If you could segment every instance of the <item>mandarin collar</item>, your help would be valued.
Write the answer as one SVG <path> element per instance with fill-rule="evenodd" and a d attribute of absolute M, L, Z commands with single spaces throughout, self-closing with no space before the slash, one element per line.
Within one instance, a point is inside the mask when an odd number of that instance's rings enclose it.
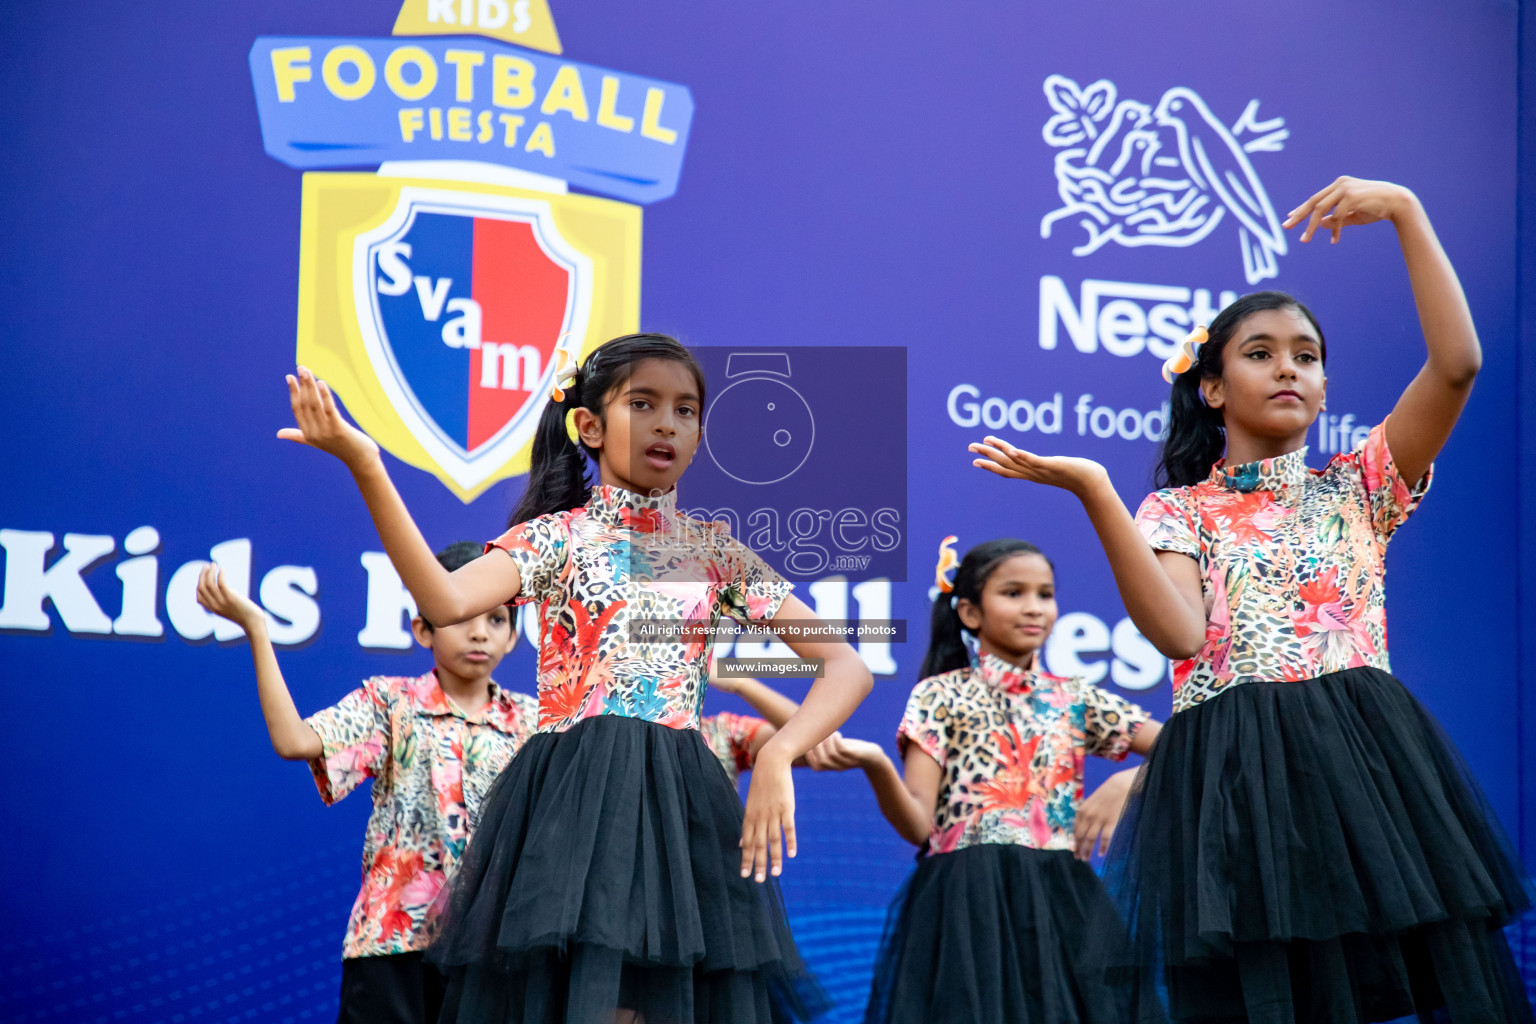
<path fill-rule="evenodd" d="M 1274 457 L 1229 467 L 1223 458 L 1213 466 L 1210 479 L 1214 483 L 1226 489 L 1245 493 L 1262 490 L 1276 492 L 1289 488 L 1300 488 L 1311 473 L 1306 464 L 1307 446 L 1298 450 Z"/>
<path fill-rule="evenodd" d="M 587 514 L 596 521 L 611 527 L 627 527 L 648 532 L 655 532 L 664 528 L 662 524 L 676 517 L 676 488 L 662 494 L 645 494 L 610 485 L 593 486 L 586 508 Z"/>
<path fill-rule="evenodd" d="M 1025 693 L 1034 687 L 1040 676 L 1038 653 L 1028 668 L 1020 667 L 988 652 L 976 652 L 973 658 L 973 673 L 992 690 L 1010 693 Z"/>

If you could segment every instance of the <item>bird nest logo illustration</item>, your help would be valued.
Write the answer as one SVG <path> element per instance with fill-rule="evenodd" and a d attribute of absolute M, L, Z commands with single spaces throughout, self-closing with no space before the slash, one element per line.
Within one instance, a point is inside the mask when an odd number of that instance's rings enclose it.
<path fill-rule="evenodd" d="M 1044 92 L 1053 112 L 1041 131 L 1046 142 L 1059 150 L 1054 160 L 1057 189 L 1063 205 L 1041 219 L 1041 238 L 1049 238 L 1058 221 L 1075 219 L 1087 233 L 1087 241 L 1071 250 L 1078 256 L 1090 255 L 1111 241 L 1126 247 L 1148 246 L 1188 247 L 1202 241 L 1230 217 L 1236 221 L 1246 280 L 1250 286 L 1278 275 L 1278 257 L 1287 254 L 1287 243 L 1271 203 L 1248 157 L 1252 153 L 1280 151 L 1289 135 L 1282 118 L 1258 121 L 1259 100 L 1253 99 L 1229 128 L 1193 90 L 1181 86 L 1168 89 L 1155 105 L 1118 97 L 1115 83 L 1101 79 L 1084 88 L 1070 78 L 1053 74 L 1045 79 Z"/>

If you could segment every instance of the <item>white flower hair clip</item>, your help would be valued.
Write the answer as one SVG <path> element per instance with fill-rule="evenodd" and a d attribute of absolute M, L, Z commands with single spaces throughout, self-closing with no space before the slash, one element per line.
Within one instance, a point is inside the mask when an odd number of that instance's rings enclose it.
<path fill-rule="evenodd" d="M 558 348 L 554 351 L 557 358 L 556 368 L 551 383 L 549 395 L 551 401 L 557 404 L 563 403 L 565 396 L 564 389 L 574 383 L 578 369 L 574 364 L 568 371 L 566 367 L 566 363 L 574 363 L 569 353 L 564 348 Z"/>

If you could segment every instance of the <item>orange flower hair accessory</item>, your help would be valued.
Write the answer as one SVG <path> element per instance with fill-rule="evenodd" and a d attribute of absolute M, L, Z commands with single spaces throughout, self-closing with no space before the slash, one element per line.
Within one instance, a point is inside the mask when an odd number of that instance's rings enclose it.
<path fill-rule="evenodd" d="M 935 572 L 935 584 L 939 591 L 947 594 L 953 592 L 953 584 L 946 575 L 949 570 L 958 567 L 960 560 L 952 547 L 957 541 L 956 535 L 949 535 L 944 538 L 939 547 L 939 556 Z"/>
<path fill-rule="evenodd" d="M 1192 368 L 1197 360 L 1200 347 L 1208 341 L 1207 326 L 1199 325 L 1181 342 L 1174 354 L 1165 361 L 1162 368 L 1162 374 L 1166 382 L 1171 384 L 1175 376 L 1183 373 Z"/>

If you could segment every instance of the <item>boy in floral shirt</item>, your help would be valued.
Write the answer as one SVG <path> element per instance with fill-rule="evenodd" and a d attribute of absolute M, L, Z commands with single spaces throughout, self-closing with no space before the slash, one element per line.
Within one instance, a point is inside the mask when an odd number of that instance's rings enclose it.
<path fill-rule="evenodd" d="M 437 1020 L 444 987 L 439 973 L 422 959 L 428 942 L 427 913 L 463 853 L 489 786 L 537 726 L 537 704 L 531 697 L 501 689 L 489 675 L 516 642 L 510 611 L 502 606 L 463 623 L 436 627 L 417 616 L 411 624 L 417 641 L 433 652 L 434 669 L 416 678 L 373 676 L 335 705 L 301 720 L 276 661 L 261 608 L 228 587 L 214 564 L 200 578 L 198 599 L 206 608 L 239 624 L 250 639 L 261 705 L 275 750 L 286 759 L 308 761 L 323 801 L 331 805 L 371 777 L 374 807 L 364 842 L 363 881 L 344 940 L 340 1022 L 428 1024 Z M 439 562 L 450 572 L 482 554 L 479 545 L 460 542 L 437 554 Z"/>

